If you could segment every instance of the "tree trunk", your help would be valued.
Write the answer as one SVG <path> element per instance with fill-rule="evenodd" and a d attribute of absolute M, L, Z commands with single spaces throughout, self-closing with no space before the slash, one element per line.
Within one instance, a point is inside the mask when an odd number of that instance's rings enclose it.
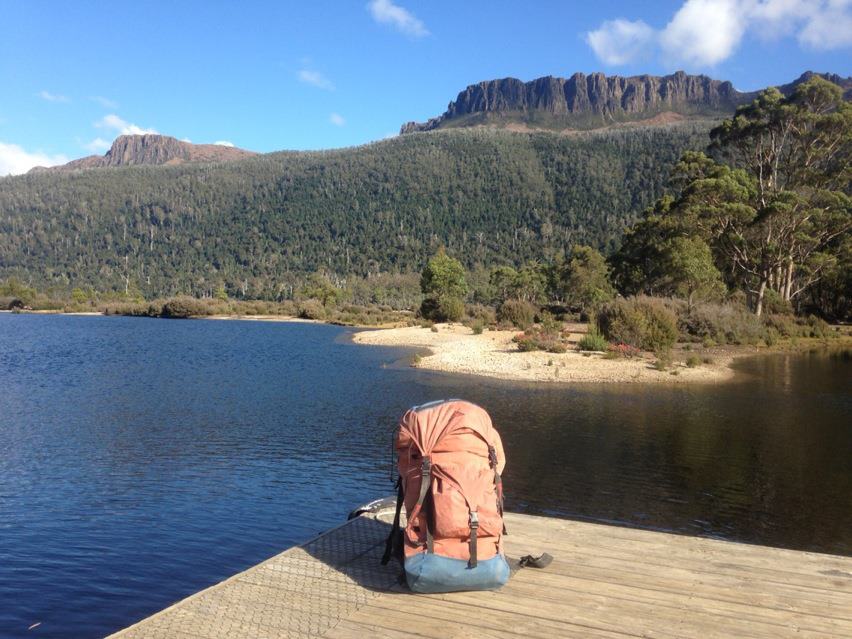
<path fill-rule="evenodd" d="M 793 277 L 794 265 L 792 259 L 787 264 L 786 280 L 785 287 L 783 293 L 783 298 L 786 302 L 791 300 L 793 281 Z"/>
<path fill-rule="evenodd" d="M 759 318 L 762 315 L 764 298 L 767 285 L 767 278 L 764 276 L 761 280 L 757 294 L 755 313 Z"/>

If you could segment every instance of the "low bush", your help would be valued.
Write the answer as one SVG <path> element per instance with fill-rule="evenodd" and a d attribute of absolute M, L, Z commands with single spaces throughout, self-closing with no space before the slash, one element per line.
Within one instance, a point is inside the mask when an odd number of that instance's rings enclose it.
<path fill-rule="evenodd" d="M 484 321 L 480 319 L 475 319 L 470 323 L 470 327 L 474 335 L 479 335 L 483 333 L 485 326 Z"/>
<path fill-rule="evenodd" d="M 326 310 L 320 300 L 311 298 L 313 299 L 302 300 L 298 305 L 298 317 L 305 319 L 316 320 L 322 320 L 326 318 Z"/>
<path fill-rule="evenodd" d="M 148 303 L 120 302 L 108 303 L 101 306 L 100 311 L 107 315 L 139 316 L 144 317 L 158 317 L 162 315 L 162 304 L 154 302 Z"/>
<path fill-rule="evenodd" d="M 501 304 L 497 311 L 497 320 L 502 324 L 509 324 L 521 330 L 525 330 L 532 325 L 538 309 L 531 303 L 523 300 L 515 299 L 508 299 Z"/>
<path fill-rule="evenodd" d="M 790 302 L 784 300 L 779 293 L 771 289 L 767 289 L 763 301 L 763 312 L 767 314 L 786 315 L 793 315 L 793 308 Z"/>
<path fill-rule="evenodd" d="M 702 363 L 702 359 L 699 356 L 693 355 L 687 359 L 685 363 L 688 368 L 694 368 L 698 366 Z"/>
<path fill-rule="evenodd" d="M 664 371 L 668 369 L 672 364 L 671 357 L 667 354 L 661 354 L 653 364 L 653 368 L 658 371 Z"/>
<path fill-rule="evenodd" d="M 828 323 L 816 316 L 810 315 L 806 321 L 806 336 L 808 337 L 825 338 L 834 336 L 834 334 Z"/>
<path fill-rule="evenodd" d="M 766 345 L 771 347 L 777 344 L 781 338 L 780 334 L 775 328 L 771 327 L 764 327 L 764 331 L 763 340 Z"/>
<path fill-rule="evenodd" d="M 716 344 L 758 344 L 765 336 L 764 326 L 760 319 L 743 305 L 733 302 L 723 304 L 705 303 L 694 306 L 690 311 L 680 317 L 680 329 L 686 336 L 701 340 L 707 343 L 711 341 Z"/>
<path fill-rule="evenodd" d="M 479 320 L 486 325 L 493 325 L 496 321 L 496 314 L 494 308 L 481 304 L 470 304 L 465 307 L 466 316 L 472 320 Z"/>
<path fill-rule="evenodd" d="M 792 316 L 779 314 L 766 314 L 763 318 L 763 322 L 767 330 L 774 329 L 781 336 L 787 338 L 796 336 L 800 334 L 801 328 Z"/>
<path fill-rule="evenodd" d="M 421 317 L 430 320 L 438 322 L 445 322 L 449 321 L 453 322 L 462 320 L 464 316 L 465 310 L 464 302 L 460 298 L 446 295 L 435 297 L 433 296 L 425 297 L 421 304 L 420 311 Z"/>
<path fill-rule="evenodd" d="M 513 341 L 518 345 L 518 349 L 522 351 L 531 351 L 542 350 L 553 353 L 563 353 L 567 351 L 567 346 L 557 326 L 551 321 L 529 327 L 524 332 L 514 337 Z"/>
<path fill-rule="evenodd" d="M 631 345 L 647 351 L 662 352 L 669 350 L 678 338 L 677 316 L 662 300 L 641 296 L 626 299 L 618 299 L 602 307 L 597 315 L 597 323 L 604 336 L 611 341 Z"/>
<path fill-rule="evenodd" d="M 607 359 L 623 358 L 632 358 L 641 356 L 641 350 L 628 344 L 622 343 L 610 344 L 607 349 L 606 356 Z"/>
<path fill-rule="evenodd" d="M 578 346 L 580 350 L 587 351 L 605 351 L 609 348 L 609 343 L 604 336 L 599 333 L 596 329 L 590 329 L 579 341 Z"/>
<path fill-rule="evenodd" d="M 181 319 L 212 314 L 210 308 L 201 300 L 187 296 L 181 296 L 169 299 L 162 305 L 161 316 L 167 318 Z"/>

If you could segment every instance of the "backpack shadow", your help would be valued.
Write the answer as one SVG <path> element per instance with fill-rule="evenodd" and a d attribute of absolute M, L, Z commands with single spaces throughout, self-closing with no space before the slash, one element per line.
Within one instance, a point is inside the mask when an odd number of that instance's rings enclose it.
<path fill-rule="evenodd" d="M 311 557 L 323 564 L 318 577 L 329 582 L 329 587 L 337 589 L 360 588 L 377 593 L 411 593 L 402 577 L 402 568 L 395 559 L 385 565 L 381 564 L 387 538 L 392 528 L 391 524 L 369 513 L 360 515 L 304 544 L 301 549 Z"/>

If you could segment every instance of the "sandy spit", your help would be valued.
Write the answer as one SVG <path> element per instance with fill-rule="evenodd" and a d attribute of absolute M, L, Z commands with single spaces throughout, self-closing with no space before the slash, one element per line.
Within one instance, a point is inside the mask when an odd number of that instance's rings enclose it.
<path fill-rule="evenodd" d="M 428 349 L 430 353 L 416 361 L 411 365 L 429 370 L 477 375 L 507 380 L 542 382 L 645 383 L 712 383 L 730 380 L 736 375 L 730 367 L 733 356 L 714 357 L 714 363 L 690 368 L 679 362 L 664 372 L 653 369 L 653 357 L 629 359 L 603 359 L 601 353 L 584 353 L 574 350 L 561 354 L 541 352 L 520 352 L 511 340 L 518 333 L 514 331 L 488 331 L 474 336 L 470 328 L 459 325 L 437 324 L 437 332 L 418 326 L 364 331 L 353 334 L 354 343 L 369 345 L 400 346 Z M 575 341 L 580 338 L 584 327 L 577 325 L 577 333 L 572 333 L 568 341 Z"/>

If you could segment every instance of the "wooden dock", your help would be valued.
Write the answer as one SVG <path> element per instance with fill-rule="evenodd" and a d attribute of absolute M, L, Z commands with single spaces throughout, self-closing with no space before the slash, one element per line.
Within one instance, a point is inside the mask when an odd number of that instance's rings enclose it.
<path fill-rule="evenodd" d="M 556 558 L 547 569 L 522 568 L 501 591 L 417 596 L 398 584 L 398 567 L 378 565 L 389 524 L 382 517 L 362 516 L 274 557 L 111 636 L 123 639 L 264 639 L 268 638 L 407 639 L 414 637 L 449 639 L 607 637 L 708 638 L 852 637 L 852 558 L 787 550 L 517 514 L 507 514 L 506 550 L 510 557 L 548 552 Z"/>

